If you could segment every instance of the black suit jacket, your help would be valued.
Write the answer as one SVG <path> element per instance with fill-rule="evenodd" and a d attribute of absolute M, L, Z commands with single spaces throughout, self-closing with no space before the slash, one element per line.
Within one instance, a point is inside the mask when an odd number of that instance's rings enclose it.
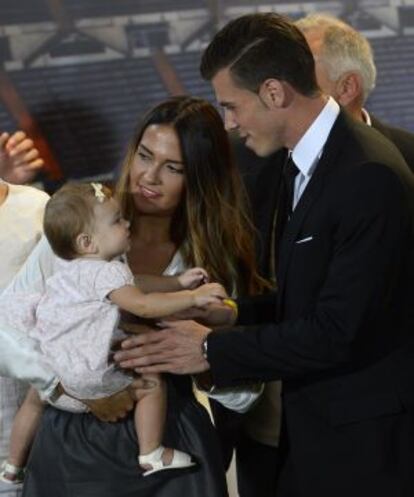
<path fill-rule="evenodd" d="M 414 327 L 411 311 L 414 287 L 413 255 L 414 179 L 405 162 L 394 146 L 379 133 L 341 113 L 332 130 L 319 163 L 287 226 L 280 244 L 277 293 L 249 309 L 248 315 L 255 325 L 209 335 L 208 358 L 216 385 L 229 386 L 248 379 L 284 380 L 284 408 L 289 446 L 289 458 L 284 479 L 295 487 L 293 495 L 315 497 L 410 495 L 414 488 L 413 477 L 407 477 L 402 460 L 407 461 L 407 469 L 414 461 L 414 442 L 403 443 L 414 429 L 412 416 L 405 413 L 414 405 Z"/>
<path fill-rule="evenodd" d="M 372 126 L 393 143 L 398 149 L 403 156 L 409 167 L 414 173 L 414 134 L 400 128 L 390 126 L 382 122 L 374 116 L 370 115 Z"/>

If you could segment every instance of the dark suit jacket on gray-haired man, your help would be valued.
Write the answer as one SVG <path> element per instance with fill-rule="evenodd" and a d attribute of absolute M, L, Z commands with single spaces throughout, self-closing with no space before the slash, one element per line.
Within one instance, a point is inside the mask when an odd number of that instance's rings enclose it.
<path fill-rule="evenodd" d="M 243 303 L 236 327 L 216 332 L 192 321 L 167 322 L 161 331 L 132 338 L 124 344 L 125 351 L 116 356 L 122 365 L 142 372 L 165 371 L 177 374 L 209 370 L 216 385 L 233 385 L 246 380 L 283 380 L 283 405 L 285 424 L 281 431 L 287 447 L 287 457 L 278 485 L 277 497 L 328 497 L 414 495 L 414 376 L 413 275 L 414 178 L 403 158 L 392 144 L 377 132 L 345 115 L 334 100 L 321 93 L 316 83 L 313 56 L 303 36 L 290 20 L 276 14 L 251 14 L 231 21 L 215 36 L 203 55 L 201 67 L 202 75 L 211 81 L 219 103 L 224 109 L 226 128 L 236 130 L 258 156 L 266 156 L 283 148 L 299 169 L 293 184 L 292 212 L 275 244 L 277 292 Z"/>

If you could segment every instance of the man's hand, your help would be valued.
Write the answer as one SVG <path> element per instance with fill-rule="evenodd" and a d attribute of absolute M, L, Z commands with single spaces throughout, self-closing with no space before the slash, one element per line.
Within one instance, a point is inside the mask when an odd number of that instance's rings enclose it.
<path fill-rule="evenodd" d="M 33 141 L 22 131 L 17 131 L 11 136 L 7 133 L 0 134 L 0 177 L 11 183 L 22 184 L 31 181 L 39 170 L 43 167 L 44 161 L 39 156 L 39 152 L 34 146 Z"/>
<path fill-rule="evenodd" d="M 206 337 L 212 330 L 193 321 L 179 321 L 169 322 L 165 321 L 159 324 L 163 327 L 158 331 L 154 331 L 126 339 L 122 344 L 122 351 L 116 353 L 114 357 L 116 362 L 122 367 L 132 369 L 140 373 L 153 373 L 168 372 L 178 374 L 190 374 L 203 372 L 209 369 L 209 365 L 202 353 L 202 343 Z"/>
<path fill-rule="evenodd" d="M 134 406 L 134 402 L 129 389 L 118 392 L 109 397 L 98 399 L 81 399 L 81 402 L 87 405 L 92 413 L 100 420 L 106 422 L 114 422 L 127 416 L 128 412 L 132 410 Z"/>

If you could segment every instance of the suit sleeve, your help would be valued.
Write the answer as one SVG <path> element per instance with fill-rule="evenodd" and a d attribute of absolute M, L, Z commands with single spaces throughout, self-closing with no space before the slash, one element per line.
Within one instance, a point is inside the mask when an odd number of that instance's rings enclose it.
<path fill-rule="evenodd" d="M 260 295 L 245 297 L 239 297 L 237 300 L 239 314 L 238 321 L 238 325 L 249 325 L 268 322 L 274 320 L 275 316 L 276 302 L 277 296 L 276 292 L 271 292 Z"/>
<path fill-rule="evenodd" d="M 378 322 L 378 318 L 393 297 L 396 282 L 407 269 L 404 265 L 410 258 L 409 250 L 412 245 L 411 215 L 401 181 L 391 170 L 378 164 L 364 164 L 349 175 L 336 202 L 335 221 L 332 225 L 331 253 L 316 301 L 311 311 L 292 320 L 240 327 L 210 334 L 208 340 L 208 357 L 215 384 L 228 386 L 246 380 L 266 380 L 301 378 L 306 375 L 331 369 L 345 367 L 355 361 L 363 342 L 365 349 L 380 340 L 375 334 L 375 326 Z"/>

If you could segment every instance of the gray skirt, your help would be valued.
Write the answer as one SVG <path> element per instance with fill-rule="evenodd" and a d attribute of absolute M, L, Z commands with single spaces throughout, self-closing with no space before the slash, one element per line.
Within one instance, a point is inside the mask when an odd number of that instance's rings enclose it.
<path fill-rule="evenodd" d="M 116 423 L 103 423 L 90 414 L 69 413 L 50 407 L 46 409 L 30 454 L 22 497 L 208 497 L 228 497 L 222 460 L 217 437 L 207 412 L 194 398 L 189 378 L 168 378 L 168 409 L 164 441 L 164 445 L 180 449 L 191 454 L 198 464 L 191 469 L 166 471 L 143 477 L 137 463 L 138 446 L 132 415 L 127 419 Z"/>

